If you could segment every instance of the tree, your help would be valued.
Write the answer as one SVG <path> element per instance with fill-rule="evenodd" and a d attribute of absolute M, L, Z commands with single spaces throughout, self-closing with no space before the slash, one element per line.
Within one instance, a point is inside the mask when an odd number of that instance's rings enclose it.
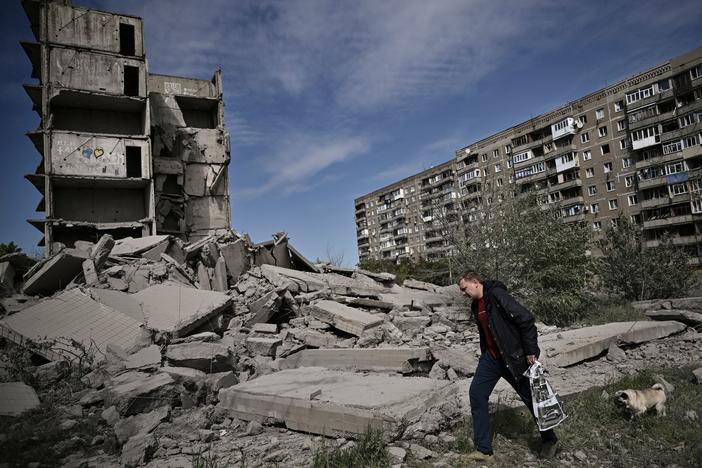
<path fill-rule="evenodd" d="M 619 294 L 628 300 L 642 300 L 684 296 L 694 283 L 694 271 L 688 264 L 688 254 L 681 248 L 674 245 L 672 237 L 666 232 L 655 247 L 645 248 L 641 227 L 631 223 L 628 219 L 621 217 L 616 224 L 605 231 L 604 235 L 597 243 L 604 256 L 598 260 L 597 269 L 603 288 L 611 294 Z"/>
<path fill-rule="evenodd" d="M 539 320 L 560 325 L 572 323 L 583 311 L 588 301 L 586 290 L 592 271 L 589 252 L 590 240 L 590 231 L 584 222 L 562 222 L 560 208 L 554 204 L 541 203 L 536 194 L 531 192 L 516 197 L 510 189 L 488 192 L 470 209 L 463 213 L 463 220 L 445 222 L 444 232 L 452 249 L 452 259 L 458 270 L 476 270 L 486 278 L 498 280 L 504 283 L 510 291 L 532 309 Z"/>
<path fill-rule="evenodd" d="M 0 243 L 0 257 L 7 254 L 12 253 L 21 252 L 22 249 L 19 247 L 13 242 L 8 242 L 10 243 Z"/>

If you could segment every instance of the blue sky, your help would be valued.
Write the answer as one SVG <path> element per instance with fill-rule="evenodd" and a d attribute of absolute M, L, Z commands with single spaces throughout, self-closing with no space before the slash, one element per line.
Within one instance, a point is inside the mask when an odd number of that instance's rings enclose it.
<path fill-rule="evenodd" d="M 273 232 L 287 231 L 298 250 L 311 259 L 343 256 L 346 266 L 357 262 L 353 198 L 450 159 L 454 150 L 694 48 L 702 46 L 702 7 L 699 0 L 653 1 L 579 1 L 361 0 L 357 1 L 305 0 L 276 1 L 92 0 L 74 4 L 139 16 L 145 20 L 145 43 L 150 72 L 209 78 L 218 66 L 223 69 L 226 124 L 233 138 L 230 183 L 233 227 L 240 232 L 248 232 L 255 241 L 268 240 Z M 30 63 L 17 41 L 33 39 L 19 0 L 3 2 L 0 118 L 4 147 L 0 177 L 0 242 L 14 241 L 31 253 L 41 235 L 24 220 L 43 214 L 33 212 L 41 196 L 22 175 L 33 172 L 40 159 L 24 132 L 37 127 L 38 119 L 21 85 L 32 82 Z"/>

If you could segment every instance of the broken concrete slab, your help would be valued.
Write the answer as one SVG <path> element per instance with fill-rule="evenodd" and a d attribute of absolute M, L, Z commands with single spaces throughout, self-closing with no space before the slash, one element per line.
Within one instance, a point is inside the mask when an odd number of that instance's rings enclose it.
<path fill-rule="evenodd" d="M 28 308 L 1 321 L 0 326 L 11 341 L 22 344 L 28 339 L 40 343 L 56 343 L 47 349 L 38 349 L 38 353 L 51 360 L 64 359 L 73 360 L 83 352 L 73 348 L 68 340 L 74 340 L 83 345 L 84 349 L 94 353 L 97 361 L 104 359 L 108 343 L 113 343 L 125 349 L 131 348 L 140 336 L 140 323 L 127 315 L 97 302 L 78 289 L 71 289 Z"/>
<path fill-rule="evenodd" d="M 373 284 L 367 284 L 342 275 L 331 273 L 322 274 L 282 268 L 272 265 L 263 265 L 260 267 L 263 275 L 272 283 L 278 286 L 286 287 L 286 283 L 293 282 L 301 292 L 307 292 L 327 290 L 335 294 L 362 297 L 367 297 L 378 299 L 378 295 L 382 293 L 389 292 L 390 290 L 377 283 Z"/>
<path fill-rule="evenodd" d="M 158 447 L 158 442 L 153 434 L 140 434 L 129 439 L 122 448 L 120 462 L 122 466 L 130 468 L 140 466 L 147 462 L 155 452 Z"/>
<path fill-rule="evenodd" d="M 148 236 L 137 238 L 128 237 L 117 240 L 113 248 L 112 247 L 111 255 L 118 256 L 135 256 L 152 249 L 163 243 L 168 243 L 170 236 L 168 235 L 157 235 L 153 236 Z"/>
<path fill-rule="evenodd" d="M 359 337 L 366 330 L 382 324 L 384 319 L 360 310 L 351 308 L 337 302 L 328 300 L 322 300 L 309 305 L 307 308 L 311 316 L 323 322 L 327 323 L 340 330 L 354 335 Z"/>
<path fill-rule="evenodd" d="M 408 288 L 428 291 L 431 292 L 437 292 L 439 287 L 431 283 L 429 283 L 409 278 L 403 281 L 402 286 Z"/>
<path fill-rule="evenodd" d="M 141 304 L 147 327 L 155 330 L 172 334 L 176 337 L 184 336 L 208 320 L 230 308 L 232 303 L 232 298 L 225 294 L 169 284 L 150 286 L 132 296 Z"/>
<path fill-rule="evenodd" d="M 125 382 L 108 388 L 106 394 L 106 406 L 114 405 L 119 413 L 123 416 L 128 416 L 153 410 L 165 405 L 177 402 L 177 392 L 175 388 L 175 382 L 171 376 L 165 373 L 159 373 L 152 375 L 144 373 L 134 372 Z"/>
<path fill-rule="evenodd" d="M 26 279 L 23 289 L 23 294 L 34 295 L 49 295 L 67 286 L 73 279 L 76 276 L 82 272 L 83 262 L 89 257 L 86 253 L 72 249 L 65 249 L 44 262 L 36 271 L 32 272 L 31 277 Z"/>
<path fill-rule="evenodd" d="M 197 269 L 198 287 L 203 290 L 212 290 L 211 282 L 207 267 L 202 263 L 198 263 Z"/>
<path fill-rule="evenodd" d="M 99 240 L 97 244 L 95 244 L 91 250 L 90 256 L 93 261 L 95 266 L 97 270 L 100 270 L 107 260 L 115 244 L 115 241 L 112 236 L 108 234 L 104 234 Z"/>
<path fill-rule="evenodd" d="M 264 323 L 273 318 L 280 308 L 282 300 L 278 292 L 274 290 L 266 294 L 260 298 L 248 304 L 249 311 L 253 313 L 253 317 L 247 321 L 246 325 L 251 326 L 257 323 Z"/>
<path fill-rule="evenodd" d="M 145 322 L 145 317 L 143 313 L 141 305 L 134 295 L 109 289 L 90 288 L 88 291 L 91 297 L 98 302 L 113 309 L 117 310 L 141 323 Z"/>
<path fill-rule="evenodd" d="M 219 343 L 197 342 L 188 343 L 169 345 L 165 353 L 165 357 L 172 365 L 180 367 L 188 367 L 200 370 L 206 373 L 214 373 L 232 370 L 234 363 L 230 352 L 227 347 Z"/>
<path fill-rule="evenodd" d="M 273 334 L 278 334 L 278 324 L 260 323 L 255 323 L 252 327 L 251 331 L 256 333 Z"/>
<path fill-rule="evenodd" d="M 695 328 L 702 327 L 702 313 L 695 312 L 688 310 L 671 309 L 669 310 L 654 310 L 645 312 L 646 316 L 655 321 L 664 321 L 671 320 L 680 322 Z"/>
<path fill-rule="evenodd" d="M 220 252 L 224 258 L 228 273 L 234 283 L 238 281 L 240 275 L 249 269 L 250 263 L 247 253 L 246 247 L 241 239 L 239 239 L 234 242 L 220 247 Z"/>
<path fill-rule="evenodd" d="M 415 377 L 401 377 L 379 374 L 362 374 L 325 369 L 317 367 L 304 367 L 296 369 L 285 370 L 239 384 L 219 392 L 219 407 L 242 419 L 262 421 L 271 418 L 282 420 L 289 429 L 331 436 L 358 435 L 364 433 L 368 427 L 385 430 L 392 437 L 396 437 L 409 424 L 417 420 L 433 406 L 444 403 L 456 395 L 457 387 L 451 382 Z"/>
<path fill-rule="evenodd" d="M 356 371 L 395 372 L 408 373 L 414 372 L 418 363 L 423 362 L 430 362 L 432 358 L 429 348 L 383 348 L 361 349 L 326 349 L 304 350 L 289 356 L 280 362 L 281 369 L 288 369 L 300 367 L 322 367 L 328 369 Z"/>
<path fill-rule="evenodd" d="M 166 405 L 149 412 L 132 416 L 116 421 L 114 425 L 114 431 L 120 444 L 122 444 L 132 437 L 138 435 L 151 433 L 161 422 L 169 418 L 171 409 L 170 405 Z"/>
<path fill-rule="evenodd" d="M 125 363 L 125 369 L 154 369 L 160 367 L 161 363 L 161 354 L 160 347 L 156 345 L 152 345 L 138 351 L 136 353 L 129 355 Z"/>
<path fill-rule="evenodd" d="M 422 316 L 414 317 L 401 317 L 399 316 L 394 318 L 392 322 L 397 328 L 403 332 L 414 331 L 420 331 L 429 325 L 431 321 L 431 318 Z"/>
<path fill-rule="evenodd" d="M 618 322 L 566 331 L 556 334 L 543 335 L 540 340 L 540 346 L 542 350 L 542 356 L 541 360 L 548 364 L 564 367 L 601 355 L 609 349 L 610 343 L 629 344 L 637 344 L 671 335 L 685 330 L 685 325 L 679 322 L 670 321 L 664 322 L 642 321 L 634 322 Z"/>
<path fill-rule="evenodd" d="M 310 330 L 305 330 L 302 337 L 303 342 L 307 345 L 312 347 L 323 348 L 330 348 L 336 345 L 337 341 L 337 337 L 330 333 L 321 333 Z"/>
<path fill-rule="evenodd" d="M 83 273 L 85 280 L 86 285 L 93 285 L 98 283 L 99 279 L 96 267 L 92 259 L 86 259 L 82 264 Z"/>
<path fill-rule="evenodd" d="M 366 298 L 358 297 L 342 297 L 340 298 L 333 298 L 336 300 L 350 306 L 355 307 L 361 307 L 369 309 L 378 309 L 386 311 L 390 311 L 395 307 L 394 304 L 378 300 Z"/>
<path fill-rule="evenodd" d="M 434 358 L 441 365 L 445 367 L 454 369 L 459 375 L 466 376 L 472 376 L 477 366 L 478 359 L 476 355 L 477 347 L 463 346 L 442 347 L 440 346 L 431 346 L 431 352 Z"/>
<path fill-rule="evenodd" d="M 213 290 L 223 292 L 229 289 L 228 285 L 227 276 L 226 266 L 224 258 L 220 256 L 217 261 L 215 265 L 214 272 L 214 277 L 212 282 Z"/>
<path fill-rule="evenodd" d="M 9 382 L 5 383 L 0 383 L 0 416 L 18 416 L 24 412 L 39 407 L 40 403 L 39 399 L 35 391 L 32 387 L 21 382 Z"/>
<path fill-rule="evenodd" d="M 180 383 L 186 382 L 191 383 L 198 383 L 205 380 L 208 375 L 204 372 L 193 368 L 187 367 L 168 366 L 164 366 L 159 369 L 159 372 L 165 373 L 171 376 L 176 381 Z"/>
<path fill-rule="evenodd" d="M 275 353 L 278 346 L 282 345 L 282 339 L 277 338 L 250 337 L 246 339 L 245 344 L 248 351 L 254 354 L 265 356 L 275 357 Z"/>
<path fill-rule="evenodd" d="M 389 291 L 380 295 L 379 299 L 393 304 L 399 308 L 405 307 L 414 308 L 434 307 L 448 305 L 453 305 L 457 303 L 466 303 L 465 308 L 469 307 L 465 300 L 451 294 L 447 294 L 442 291 L 447 288 L 442 288 L 441 292 L 432 292 L 416 289 L 405 288 L 395 285 Z"/>
<path fill-rule="evenodd" d="M 0 295 L 10 295 L 14 291 L 15 285 L 15 271 L 13 266 L 8 262 L 2 262 L 0 265 Z"/>

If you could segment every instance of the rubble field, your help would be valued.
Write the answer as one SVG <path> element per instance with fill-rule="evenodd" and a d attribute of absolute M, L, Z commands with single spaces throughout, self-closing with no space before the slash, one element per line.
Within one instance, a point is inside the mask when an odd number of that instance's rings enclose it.
<path fill-rule="evenodd" d="M 14 425 L 41 406 L 73 371 L 81 371 L 81 384 L 70 392 L 71 403 L 55 408 L 55 426 L 64 437 L 51 448 L 64 466 L 192 466 L 195 457 L 214 457 L 222 466 L 309 465 L 314 449 L 330 437 L 335 447 L 349 447 L 369 427 L 383 429 L 397 466 L 408 456 L 450 466 L 450 460 L 428 448 L 438 441 L 451 441 L 451 428 L 469 416 L 468 388 L 480 351 L 477 331 L 469 319 L 468 304 L 456 286 L 442 287 L 410 279 L 398 286 L 393 275 L 312 263 L 291 246 L 285 233 L 274 234 L 271 241 L 255 244 L 246 236 L 228 230 L 188 245 L 168 235 L 116 240 L 105 234 L 96 244 L 81 241 L 38 263 L 20 253 L 0 257 L 0 333 L 4 346 L 0 354 L 0 418 L 7 423 L 0 430 L 0 448 L 11 440 Z M 543 362 L 553 386 L 565 397 L 650 367 L 702 364 L 702 297 L 636 303 L 651 319 L 564 330 L 538 323 Z M 513 391 L 501 382 L 492 396 L 495 405 L 519 406 Z M 33 362 L 19 370 L 33 385 L 18 380 L 16 349 L 34 352 Z M 30 452 L 22 460 L 32 462 Z"/>

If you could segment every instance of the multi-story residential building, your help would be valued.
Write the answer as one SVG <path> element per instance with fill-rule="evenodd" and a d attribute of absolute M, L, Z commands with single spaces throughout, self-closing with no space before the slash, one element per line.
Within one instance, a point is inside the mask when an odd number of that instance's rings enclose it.
<path fill-rule="evenodd" d="M 596 232 L 616 222 L 621 215 L 636 223 L 641 223 L 647 246 L 656 246 L 665 230 L 674 235 L 673 242 L 688 249 L 692 263 L 697 264 L 702 253 L 702 199 L 699 182 L 702 166 L 702 47 L 681 56 L 457 150 L 452 161 L 456 177 L 452 190 L 459 194 L 461 221 L 471 222 L 477 209 L 485 203 L 492 203 L 492 193 L 499 188 L 511 188 L 517 194 L 535 190 L 544 203 L 556 204 L 564 222 L 585 221 Z M 428 259 L 429 245 L 435 245 L 437 238 L 427 236 L 425 232 L 413 250 Z M 382 257 L 377 250 L 359 248 L 360 259 Z M 357 204 L 385 191 L 392 185 L 356 199 Z M 356 224 L 366 221 L 362 213 L 356 213 Z M 418 180 L 420 174 L 404 180 Z"/>
<path fill-rule="evenodd" d="M 41 244 L 48 255 L 79 240 L 95 241 L 106 232 L 118 238 L 170 233 L 187 240 L 200 238 L 219 228 L 228 228 L 230 224 L 227 172 L 229 157 L 228 135 L 223 126 L 221 79 L 218 71 L 212 81 L 149 74 L 143 42 L 143 23 L 140 18 L 72 6 L 68 0 L 56 1 L 23 0 L 22 4 L 29 19 L 35 42 L 21 42 L 32 63 L 32 75 L 39 83 L 24 86 L 41 120 L 38 129 L 27 133 L 42 157 L 36 172 L 26 177 L 44 195 L 37 208 L 46 217 L 28 221 L 44 234 Z"/>
<path fill-rule="evenodd" d="M 447 248 L 439 234 L 440 222 L 436 215 L 438 211 L 447 212 L 453 210 L 456 201 L 454 161 L 449 161 L 443 164 L 429 169 L 356 199 L 355 204 L 358 247 L 361 259 L 390 259 L 405 258 L 415 260 L 422 258 L 433 258 Z"/>

